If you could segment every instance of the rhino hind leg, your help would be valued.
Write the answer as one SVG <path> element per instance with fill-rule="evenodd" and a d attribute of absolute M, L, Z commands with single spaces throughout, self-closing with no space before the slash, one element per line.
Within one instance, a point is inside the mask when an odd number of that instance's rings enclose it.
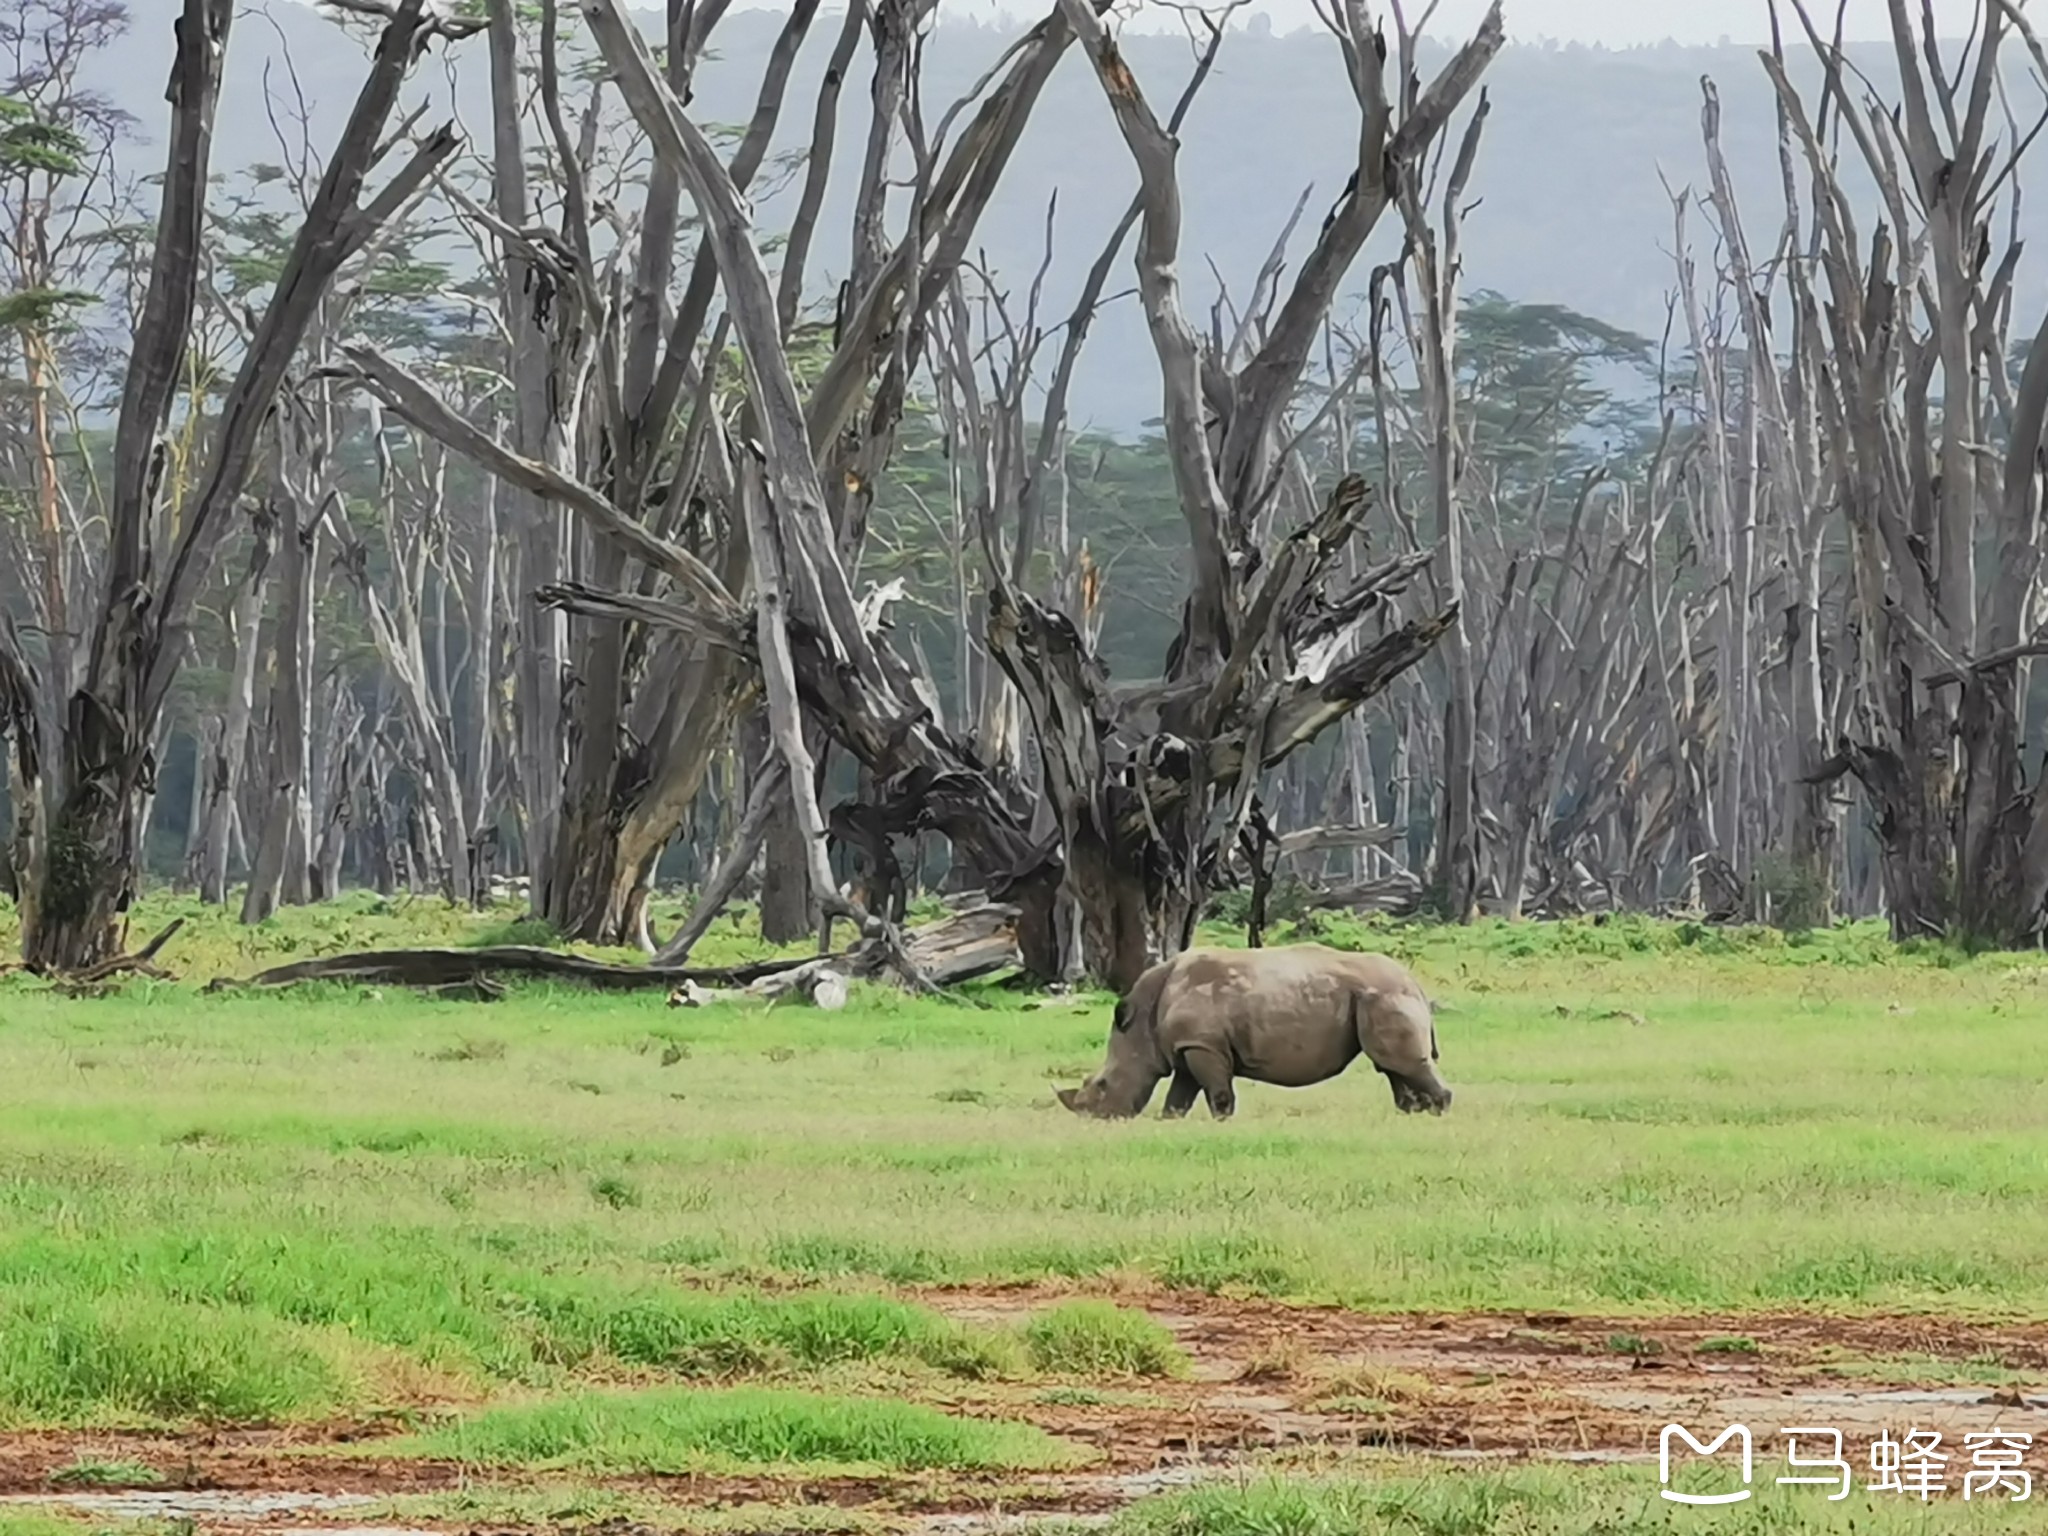
<path fill-rule="evenodd" d="M 1204 1047 L 1194 1047 L 1182 1052 L 1179 1070 L 1188 1074 L 1206 1098 L 1212 1117 L 1218 1120 L 1228 1119 L 1235 1110 L 1235 1098 L 1230 1065 L 1214 1051 Z M 1176 1088 L 1180 1080 L 1176 1073 Z"/>
<path fill-rule="evenodd" d="M 1183 1061 L 1177 1061 L 1163 1108 L 1162 1118 L 1171 1119 L 1182 1118 L 1187 1114 L 1201 1090 L 1201 1085 Z"/>

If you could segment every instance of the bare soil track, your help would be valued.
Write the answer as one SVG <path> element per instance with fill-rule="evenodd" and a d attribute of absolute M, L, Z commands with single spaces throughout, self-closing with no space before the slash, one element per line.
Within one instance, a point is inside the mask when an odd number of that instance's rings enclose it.
<path fill-rule="evenodd" d="M 831 1506 L 933 1531 L 1004 1514 L 1103 1515 L 1147 1492 L 1259 1461 L 1320 1460 L 1365 1449 L 1468 1458 L 1623 1460 L 1656 1456 L 1660 1427 L 1675 1420 L 1702 1436 L 1747 1422 L 1764 1455 L 1786 1425 L 1839 1428 L 1853 1462 L 1880 1430 L 1937 1429 L 1948 1439 L 1995 1427 L 2048 1441 L 2048 1322 L 1980 1322 L 1929 1316 L 1721 1315 L 1645 1319 L 1522 1313 L 1373 1314 L 1153 1290 L 1120 1289 L 1111 1299 L 1147 1311 L 1173 1331 L 1194 1363 L 1188 1380 L 960 1386 L 934 1404 L 962 1414 L 1025 1420 L 1099 1453 L 1085 1474 L 878 1478 L 650 1477 L 605 1480 L 605 1486 L 688 1508 Z M 277 1532 L 363 1524 L 365 1507 L 390 1496 L 451 1491 L 479 1482 L 502 1486 L 594 1481 L 377 1456 L 389 1423 L 172 1434 L 41 1432 L 0 1435 L 0 1496 L 108 1500 L 104 1484 L 88 1495 L 64 1488 L 63 1468 L 143 1465 L 161 1480 L 148 1500 L 95 1507 L 188 1515 L 202 1531 Z M 1009 1322 L 1086 1290 L 925 1288 L 913 1296 L 962 1321 Z"/>

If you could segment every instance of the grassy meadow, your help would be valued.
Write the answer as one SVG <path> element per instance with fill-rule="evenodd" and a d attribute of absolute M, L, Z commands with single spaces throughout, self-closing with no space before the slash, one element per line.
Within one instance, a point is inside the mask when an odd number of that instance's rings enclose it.
<path fill-rule="evenodd" d="M 25 976 L 0 977 L 0 1427 L 314 1423 L 390 1411 L 412 1416 L 411 1453 L 596 1474 L 783 1466 L 952 1470 L 1066 1466 L 1071 1449 L 1025 1424 L 947 1411 L 987 1382 L 1171 1380 L 1186 1369 L 1165 1330 L 1104 1301 L 1076 1301 L 1015 1326 L 959 1324 L 896 1292 L 925 1283 L 1128 1279 L 1377 1310 L 1513 1308 L 1617 1314 L 1812 1307 L 2048 1317 L 2048 963 L 1891 945 L 1863 925 L 1798 937 L 1625 920 L 1451 930 L 1330 920 L 1324 938 L 1405 957 L 1439 999 L 1442 1069 L 1458 1098 L 1446 1118 L 1402 1116 L 1368 1067 L 1309 1091 L 1241 1084 L 1236 1120 L 1098 1124 L 1069 1116 L 1050 1095 L 1100 1061 L 1109 1001 L 976 988 L 943 1003 L 865 988 L 835 1014 L 796 1005 L 666 1009 L 661 998 L 524 984 L 492 1004 L 349 986 L 204 995 L 201 982 L 312 954 L 390 945 L 544 940 L 512 919 L 358 895 L 245 930 L 184 901 L 154 897 L 135 918 L 137 942 L 174 914 L 189 919 L 162 959 L 180 977 L 76 999 Z M 1544 1470 L 1259 1483 L 1146 1500 L 1117 1517 L 1122 1536 L 1309 1536 L 1358 1530 L 1628 1531 L 1717 1521 L 1644 1495 L 1638 1469 Z M 741 919 L 721 924 L 697 956 L 711 964 L 766 954 Z M 1919 1510 L 1865 1511 L 1859 1531 L 1918 1530 Z M 1830 1529 L 1851 1509 L 1814 1500 L 1802 1524 L 1741 1529 Z M 0 1511 L 0 1536 L 46 1536 L 39 1514 Z"/>

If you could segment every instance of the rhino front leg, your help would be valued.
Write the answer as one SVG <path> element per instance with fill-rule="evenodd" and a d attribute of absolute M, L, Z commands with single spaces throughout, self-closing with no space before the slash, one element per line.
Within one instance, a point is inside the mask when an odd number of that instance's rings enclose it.
<path fill-rule="evenodd" d="M 1188 1073 L 1206 1098 L 1212 1117 L 1218 1120 L 1228 1119 L 1234 1113 L 1235 1099 L 1230 1065 L 1215 1051 L 1202 1047 L 1195 1047 L 1182 1052 L 1179 1069 Z"/>
<path fill-rule="evenodd" d="M 1172 1079 L 1163 1108 L 1162 1119 L 1176 1119 L 1185 1117 L 1201 1090 L 1200 1085 L 1183 1061 L 1176 1061 Z"/>

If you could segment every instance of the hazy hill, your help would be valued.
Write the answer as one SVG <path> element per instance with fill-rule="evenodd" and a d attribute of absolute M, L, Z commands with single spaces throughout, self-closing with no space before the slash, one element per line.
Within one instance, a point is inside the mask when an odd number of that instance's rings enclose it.
<path fill-rule="evenodd" d="M 1711 74 L 1723 96 L 1725 137 L 1753 244 L 1766 245 L 1780 222 L 1775 130 L 1769 86 L 1752 49 L 1666 47 L 1627 50 L 1511 45 L 1487 77 L 1494 105 L 1472 190 L 1481 201 L 1467 223 L 1467 286 L 1493 288 L 1519 300 L 1562 303 L 1655 337 L 1673 280 L 1671 203 L 1659 176 L 1704 187 L 1700 77 Z M 1335 47 L 1324 33 L 1234 34 L 1182 137 L 1190 309 L 1205 316 L 1217 288 L 1207 263 L 1242 297 L 1304 188 L 1314 188 L 1290 249 L 1299 257 L 1347 176 L 1356 119 Z M 1093 76 L 1077 54 L 1063 65 L 1035 116 L 1004 194 L 982 227 L 989 262 L 1021 289 L 1040 260 L 1048 197 L 1058 191 L 1058 219 L 1047 307 L 1061 311 L 1136 183 Z M 360 43 L 295 0 L 268 0 L 237 20 L 216 167 L 280 159 L 266 95 L 293 96 L 282 56 L 288 51 L 320 145 L 330 143 L 361 76 Z M 1140 316 L 1127 298 L 1096 329 L 1075 401 L 1077 422 L 1125 431 L 1157 412 L 1158 386 Z M 777 18 L 741 11 L 722 24 L 694 106 L 705 118 L 733 123 L 747 115 Z M 101 70 L 101 84 L 161 139 L 169 0 L 132 0 L 137 26 Z M 844 269 L 846 214 L 868 112 L 864 74 L 843 93 L 840 153 L 814 269 L 814 292 L 828 293 Z M 994 63 L 1010 36 L 972 23 L 941 23 L 928 47 L 928 122 Z M 484 45 L 480 38 L 422 67 L 413 92 L 454 106 L 477 142 L 487 142 Z M 1185 39 L 1132 34 L 1125 52 L 1161 110 L 1176 94 L 1193 58 Z M 777 148 L 798 152 L 809 138 L 810 98 L 839 24 L 828 14 L 817 21 L 800 64 Z M 2024 263 L 2017 306 L 2023 319 L 2039 312 L 2048 266 Z M 759 201 L 762 224 L 780 229 L 796 195 L 788 184 Z M 1857 61 L 1878 82 L 1893 78 L 1888 47 L 1860 47 Z M 1690 225 L 1701 269 L 1712 266 L 1712 230 L 1697 211 Z M 1396 235 L 1389 219 L 1357 274 L 1391 253 Z M 158 168 L 155 144 L 127 151 L 130 170 Z M 2019 111 L 2041 93 L 2014 77 Z M 1816 70 L 1796 70 L 1811 99 Z"/>

